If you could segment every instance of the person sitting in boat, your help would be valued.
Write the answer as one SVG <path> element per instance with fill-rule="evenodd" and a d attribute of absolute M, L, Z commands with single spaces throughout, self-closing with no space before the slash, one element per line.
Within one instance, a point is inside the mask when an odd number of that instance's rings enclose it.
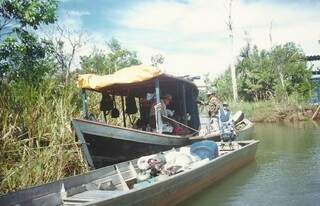
<path fill-rule="evenodd" d="M 174 112 L 175 111 L 169 110 L 168 111 L 167 106 L 171 103 L 172 99 L 172 96 L 168 94 L 162 96 L 160 101 L 161 105 L 161 115 L 164 116 L 173 116 Z M 155 107 L 157 103 L 156 102 L 155 100 L 151 105 L 150 110 L 150 124 L 151 128 L 156 128 L 155 108 Z"/>

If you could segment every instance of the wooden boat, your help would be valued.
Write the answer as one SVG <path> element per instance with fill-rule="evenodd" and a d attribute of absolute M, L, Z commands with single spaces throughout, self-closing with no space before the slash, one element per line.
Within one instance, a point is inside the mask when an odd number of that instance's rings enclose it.
<path fill-rule="evenodd" d="M 89 167 L 93 169 L 117 163 L 136 158 L 142 155 L 146 155 L 189 144 L 193 141 L 191 137 L 203 138 L 199 136 L 198 129 L 200 125 L 200 121 L 197 102 L 197 97 L 199 92 L 197 87 L 191 80 L 166 74 L 152 67 L 137 66 L 122 69 L 111 75 L 102 76 L 92 75 L 84 75 L 79 77 L 78 84 L 81 89 L 81 94 L 83 102 L 83 119 L 75 118 L 72 122 L 76 137 L 81 143 L 81 147 Z M 108 124 L 102 120 L 92 119 L 88 108 L 87 91 L 92 91 L 101 93 L 102 97 L 110 96 L 121 98 L 121 107 L 122 109 L 118 118 L 122 117 L 122 126 L 116 126 Z M 170 94 L 173 99 L 172 103 L 167 107 L 175 111 L 174 124 L 184 129 L 181 133 L 166 133 L 162 132 L 164 120 L 160 110 L 156 110 L 155 114 L 156 118 L 156 127 L 153 132 L 147 131 L 150 106 L 145 108 L 144 103 L 148 94 L 154 94 L 156 103 L 160 104 L 160 96 L 166 94 Z M 127 121 L 132 115 L 126 112 L 128 107 L 125 100 L 129 97 L 133 97 L 139 102 L 136 115 L 143 123 L 141 127 L 137 129 L 131 128 Z M 217 138 L 220 134 L 211 136 Z M 109 114 L 117 107 L 113 104 L 113 110 Z"/>
<path fill-rule="evenodd" d="M 99 168 L 139 157 L 145 155 L 147 155 L 170 149 L 174 147 L 177 148 L 191 143 L 196 141 L 208 139 L 216 141 L 220 141 L 219 133 L 217 133 L 205 136 L 193 136 L 188 138 L 175 135 L 161 134 L 114 126 L 92 121 L 80 119 L 73 119 L 72 123 L 78 139 L 82 146 L 82 150 L 90 168 Z M 238 132 L 238 139 L 243 140 L 248 139 L 251 135 L 253 129 L 253 125 L 249 120 L 245 119 L 240 123 L 246 124 Z"/>
<path fill-rule="evenodd" d="M 88 164 L 92 168 L 99 168 L 139 157 L 145 155 L 152 154 L 170 149 L 174 147 L 179 147 L 189 144 L 189 138 L 175 135 L 162 134 L 149 132 L 128 128 L 114 126 L 92 121 L 80 119 L 73 119 L 72 123 L 77 137 L 81 143 L 81 147 Z"/>
<path fill-rule="evenodd" d="M 254 140 L 249 140 L 245 141 L 237 141 L 232 148 L 224 147 L 219 146 L 219 156 L 215 159 L 206 161 L 201 164 L 196 164 L 186 169 L 182 172 L 171 176 L 166 176 L 160 179 L 154 178 L 144 182 L 136 187 L 137 177 L 137 159 L 101 168 L 78 176 L 70 177 L 57 181 L 12 193 L 0 197 L 0 205 L 6 206 L 17 205 L 33 206 L 44 205 L 102 205 L 106 206 L 111 205 L 126 205 L 130 206 L 137 205 L 174 205 L 180 202 L 205 188 L 253 160 L 257 149 L 258 141 Z"/>

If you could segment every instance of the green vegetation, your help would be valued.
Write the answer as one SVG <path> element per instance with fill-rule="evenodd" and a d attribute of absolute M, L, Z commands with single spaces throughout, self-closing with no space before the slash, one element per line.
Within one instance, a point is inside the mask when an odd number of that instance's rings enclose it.
<path fill-rule="evenodd" d="M 70 64 L 73 57 L 62 52 L 64 43 L 61 39 L 57 42 L 47 39 L 40 39 L 37 34 L 37 30 L 40 25 L 54 23 L 56 19 L 57 0 L 33 0 L 29 1 L 9 0 L 1 0 L 0 6 L 0 109 L 0 194 L 59 179 L 63 177 L 78 174 L 87 170 L 79 146 L 72 133 L 71 118 L 81 116 L 81 102 L 78 88 L 76 88 L 75 81 L 78 70 L 69 74 Z M 117 40 L 113 39 L 108 43 L 110 52 L 106 54 L 96 51 L 91 56 L 81 58 L 82 72 L 87 72 L 108 74 L 124 67 L 139 64 L 136 53 L 123 48 Z M 73 53 L 81 42 L 74 40 Z M 97 95 L 90 95 L 91 100 L 98 99 Z M 107 120 L 116 124 L 120 124 L 115 120 Z M 89 107 L 97 107 L 98 104 L 93 105 Z M 73 40 L 68 38 L 69 44 Z"/>
<path fill-rule="evenodd" d="M 255 121 L 276 121 L 289 119 L 292 120 L 304 120 L 307 116 L 304 111 L 309 109 L 306 103 L 310 97 L 315 86 L 311 81 L 311 68 L 307 67 L 302 50 L 293 43 L 285 43 L 287 44 L 275 46 L 269 50 L 259 50 L 256 46 L 252 47 L 248 44 L 247 47 L 242 50 L 236 65 L 237 77 L 237 83 L 240 101 L 238 104 L 232 103 L 233 110 L 243 110 L 248 117 Z M 213 81 L 207 81 L 208 87 L 216 87 L 219 98 L 223 101 L 232 102 L 232 94 L 231 75 L 229 70 Z M 292 113 L 300 117 L 292 117 Z"/>
<path fill-rule="evenodd" d="M 254 101 L 275 99 L 280 102 L 283 101 L 287 101 L 289 96 L 294 96 L 299 97 L 301 101 L 306 100 L 310 97 L 313 86 L 310 78 L 311 76 L 311 68 L 308 68 L 306 63 L 304 60 L 304 54 L 301 49 L 297 47 L 294 43 L 289 43 L 273 47 L 270 51 L 264 50 L 259 50 L 255 45 L 252 49 L 250 45 L 243 49 L 236 65 L 238 89 L 240 100 L 252 102 Z M 217 87 L 219 97 L 224 100 L 232 99 L 232 90 L 230 82 L 230 71 L 226 71 L 223 75 L 209 83 Z"/>
<path fill-rule="evenodd" d="M 120 69 L 123 68 L 134 65 L 138 65 L 142 63 L 138 60 L 136 52 L 130 51 L 122 47 L 119 42 L 115 39 L 111 39 L 111 40 L 108 44 L 108 46 L 111 52 L 107 54 L 102 53 L 104 52 L 99 51 L 95 51 L 89 56 L 87 56 L 81 57 L 81 65 L 82 69 L 81 72 L 84 73 L 108 74 L 111 74 Z"/>
<path fill-rule="evenodd" d="M 79 116 L 80 103 L 78 96 L 77 88 L 71 85 L 65 86 L 54 80 L 47 80 L 40 83 L 37 88 L 25 82 L 21 82 L 13 85 L 8 86 L 2 85 L 1 90 L 0 107 L 3 108 L 0 112 L 0 143 L 1 147 L 0 152 L 0 157 L 1 193 L 12 191 L 36 184 L 44 183 L 61 178 L 67 175 L 77 174 L 86 170 L 84 166 L 81 154 L 72 134 L 70 122 L 72 117 Z"/>
<path fill-rule="evenodd" d="M 231 102 L 230 107 L 232 111 L 239 111 L 239 110 L 243 111 L 246 117 L 255 122 L 270 122 L 289 121 L 293 122 L 294 121 L 302 121 L 310 119 L 313 113 L 314 108 L 312 108 L 309 104 L 298 102 L 293 98 L 289 98 L 289 100 L 285 102 L 286 101 L 279 102 L 274 99 L 272 100 L 261 101 L 249 102 L 243 102 L 237 103 Z"/>

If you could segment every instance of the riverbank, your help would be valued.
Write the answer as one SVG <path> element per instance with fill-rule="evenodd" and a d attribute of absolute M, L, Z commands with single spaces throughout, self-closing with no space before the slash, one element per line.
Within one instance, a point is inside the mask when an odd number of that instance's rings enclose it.
<path fill-rule="evenodd" d="M 240 110 L 244 112 L 245 116 L 249 119 L 254 122 L 276 122 L 287 121 L 291 122 L 298 121 L 306 121 L 311 119 L 317 107 L 315 106 L 303 103 L 299 103 L 294 101 L 281 102 L 277 102 L 273 100 L 268 101 L 250 102 L 230 103 L 231 111 L 238 111 Z M 315 119 L 320 119 L 320 115 Z"/>

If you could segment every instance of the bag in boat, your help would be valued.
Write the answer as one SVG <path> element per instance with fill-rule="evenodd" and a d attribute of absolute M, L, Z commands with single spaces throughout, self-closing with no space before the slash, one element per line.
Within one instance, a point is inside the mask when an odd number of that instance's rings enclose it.
<path fill-rule="evenodd" d="M 100 111 L 104 111 L 104 112 L 112 110 L 114 107 L 113 101 L 110 95 L 105 93 L 102 93 L 102 97 L 100 103 Z"/>
<path fill-rule="evenodd" d="M 119 110 L 116 108 L 116 105 L 115 98 L 113 95 L 113 101 L 114 107 L 111 111 L 111 117 L 114 118 L 118 118 L 120 114 Z"/>
<path fill-rule="evenodd" d="M 133 96 L 127 96 L 126 99 L 126 108 L 125 112 L 128 114 L 134 114 L 138 112 L 138 111 L 135 99 Z"/>
<path fill-rule="evenodd" d="M 104 116 L 105 121 L 107 121 L 106 115 L 109 113 L 109 111 L 113 109 L 114 105 L 113 106 L 113 101 L 109 94 L 103 93 L 102 94 L 102 98 L 100 102 L 100 111 L 102 111 Z M 107 112 L 108 110 L 108 113 Z"/>

